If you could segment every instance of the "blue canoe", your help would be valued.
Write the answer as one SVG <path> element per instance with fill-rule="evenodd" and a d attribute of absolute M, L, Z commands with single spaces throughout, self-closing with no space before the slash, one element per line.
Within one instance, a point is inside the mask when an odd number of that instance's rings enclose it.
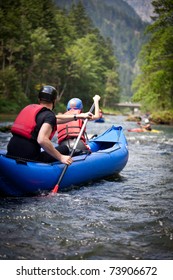
<path fill-rule="evenodd" d="M 68 168 L 60 184 L 59 189 L 61 191 L 66 191 L 72 189 L 73 187 L 80 186 L 91 181 L 95 181 L 102 178 L 119 173 L 125 166 L 128 160 L 128 147 L 125 135 L 121 126 L 117 127 L 113 126 L 102 134 L 93 139 L 89 140 L 89 144 L 93 152 L 90 154 L 85 154 L 73 157 L 73 163 Z M 13 159 L 5 156 L 6 151 L 0 151 L 0 196 L 26 196 L 37 195 L 42 193 L 47 194 L 52 190 L 57 182 L 65 165 L 57 161 L 51 164 Z"/>
<path fill-rule="evenodd" d="M 106 120 L 102 117 L 103 118 L 100 118 L 94 121 L 94 122 L 99 123 L 104 123 L 105 121 Z"/>

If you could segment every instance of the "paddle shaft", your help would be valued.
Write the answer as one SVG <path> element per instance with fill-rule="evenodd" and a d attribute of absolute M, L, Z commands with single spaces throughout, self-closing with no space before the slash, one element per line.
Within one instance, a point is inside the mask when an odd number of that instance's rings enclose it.
<path fill-rule="evenodd" d="M 72 157 L 76 149 L 80 139 L 81 139 L 81 137 L 83 134 L 85 128 L 88 121 L 88 119 L 85 119 L 85 120 L 83 124 L 79 134 L 76 140 L 72 150 L 70 154 L 70 157 Z M 62 172 L 57 183 L 52 192 L 54 193 L 57 192 L 59 185 L 62 180 L 67 169 L 69 165 L 67 163 L 64 167 Z M 89 111 L 90 112 L 92 112 L 94 109 L 95 105 L 94 102 Z"/>

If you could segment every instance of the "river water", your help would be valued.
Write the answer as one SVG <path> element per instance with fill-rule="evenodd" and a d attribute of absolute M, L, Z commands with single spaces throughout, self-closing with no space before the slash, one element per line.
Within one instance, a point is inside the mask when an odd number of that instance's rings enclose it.
<path fill-rule="evenodd" d="M 143 260 L 148 259 L 155 260 L 162 259 L 167 260 L 173 259 L 173 134 L 173 127 L 167 126 L 155 126 L 161 133 L 130 133 L 126 129 L 135 127 L 135 123 L 126 121 L 124 116 L 106 116 L 106 123 L 87 123 L 87 129 L 89 134 L 101 133 L 112 125 L 122 125 L 129 144 L 129 160 L 126 166 L 119 176 L 114 176 L 108 179 L 99 181 L 65 193 L 59 193 L 53 196 L 16 198 L 0 198 L 0 260 L 10 260 L 24 259 L 31 260 L 55 259 L 64 260 L 123 260 Z M 5 148 L 10 137 L 11 133 L 0 133 L 1 149 Z"/>

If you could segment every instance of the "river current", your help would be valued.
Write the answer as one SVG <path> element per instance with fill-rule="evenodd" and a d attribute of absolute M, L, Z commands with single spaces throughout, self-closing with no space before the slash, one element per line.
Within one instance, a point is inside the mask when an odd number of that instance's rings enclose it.
<path fill-rule="evenodd" d="M 161 131 L 160 133 L 133 133 L 126 130 L 137 125 L 133 122 L 127 122 L 123 116 L 105 116 L 105 123 L 87 123 L 87 130 L 89 134 L 98 134 L 104 131 L 112 125 L 122 125 L 128 142 L 129 150 L 129 161 L 119 176 L 115 176 L 89 184 L 75 190 L 50 196 L 11 198 L 0 198 L 0 260 L 15 260 L 19 259 L 26 260 L 44 259 L 75 260 L 143 260 L 147 259 L 156 260 L 173 260 L 173 126 L 155 126 L 154 128 Z M 0 133 L 0 149 L 6 148 L 7 143 L 11 136 L 11 133 Z"/>

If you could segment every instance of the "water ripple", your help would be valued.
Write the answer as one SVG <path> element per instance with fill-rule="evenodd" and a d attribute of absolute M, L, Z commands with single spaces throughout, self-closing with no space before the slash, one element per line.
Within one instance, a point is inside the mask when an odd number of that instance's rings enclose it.
<path fill-rule="evenodd" d="M 25 198 L 1 198 L 0 203 L 0 259 L 88 259 L 93 260 L 98 259 L 173 259 L 173 210 L 172 206 L 173 194 L 173 133 L 172 128 L 162 127 L 163 133 L 147 135 L 131 134 L 125 130 L 129 145 L 129 160 L 126 167 L 119 176 L 113 176 L 84 186 L 79 189 L 64 193 L 59 193 L 53 196 L 45 196 Z M 123 122 L 121 117 L 109 117 L 109 122 L 100 125 L 92 123 L 88 126 L 89 132 L 95 133 L 96 126 L 101 133 L 112 124 L 122 125 L 126 128 L 130 127 L 128 122 Z M 0 133 L 1 149 L 6 147 L 10 134 Z"/>

